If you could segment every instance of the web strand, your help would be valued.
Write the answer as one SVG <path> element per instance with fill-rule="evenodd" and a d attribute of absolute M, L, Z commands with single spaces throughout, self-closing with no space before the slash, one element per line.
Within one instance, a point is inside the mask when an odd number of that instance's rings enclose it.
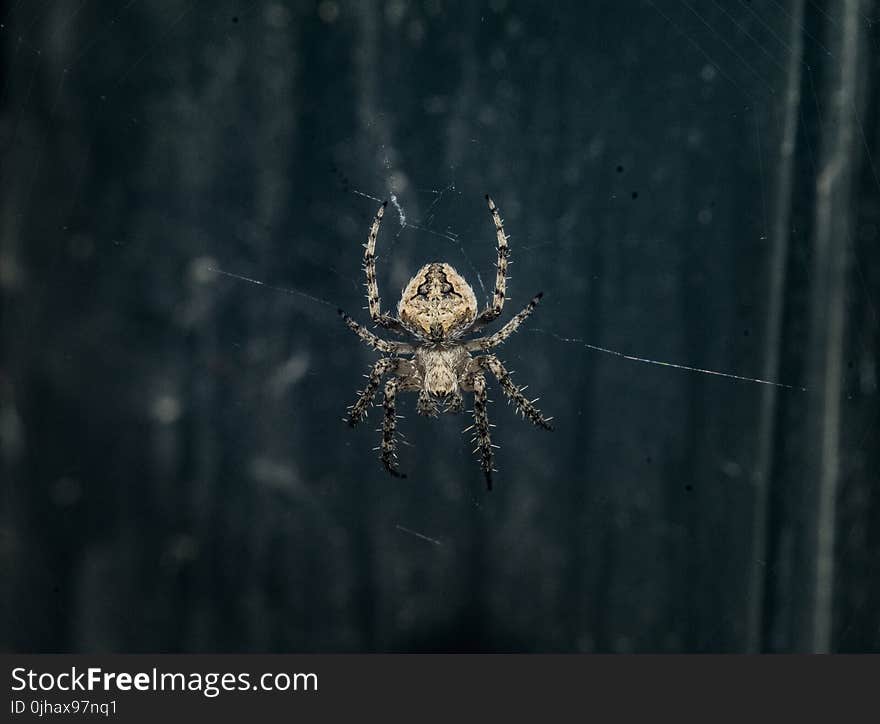
<path fill-rule="evenodd" d="M 299 290 L 276 286 L 269 284 L 262 281 L 212 267 L 207 267 L 210 272 L 226 276 L 293 296 L 298 296 L 309 300 L 335 309 L 337 306 L 328 301 Z"/>
<path fill-rule="evenodd" d="M 560 341 L 578 344 L 587 348 L 627 360 L 688 371 L 742 381 L 768 385 L 780 388 L 795 390 L 806 392 L 807 388 L 778 382 L 690 366 L 686 365 L 630 355 L 614 350 L 590 344 L 580 339 L 574 338 L 567 338 L 549 331 L 541 329 L 531 329 L 531 333 L 541 333 L 546 334 Z"/>
<path fill-rule="evenodd" d="M 691 366 L 632 355 L 588 343 L 581 339 L 564 337 L 548 330 L 540 329 L 533 329 L 529 332 L 546 334 L 562 342 L 577 344 L 589 349 L 611 355 L 626 360 L 726 378 L 746 382 L 768 385 L 780 388 L 806 392 L 808 388 L 773 381 Z M 271 285 L 256 279 L 219 269 L 215 267 L 209 267 L 209 271 L 232 278 L 286 294 L 301 297 L 328 307 L 335 307 L 331 303 L 320 298 L 299 290 Z"/>
<path fill-rule="evenodd" d="M 398 524 L 394 527 L 400 531 L 406 533 L 415 537 L 431 543 L 437 546 L 442 546 L 442 541 L 441 541 L 405 527 Z"/>

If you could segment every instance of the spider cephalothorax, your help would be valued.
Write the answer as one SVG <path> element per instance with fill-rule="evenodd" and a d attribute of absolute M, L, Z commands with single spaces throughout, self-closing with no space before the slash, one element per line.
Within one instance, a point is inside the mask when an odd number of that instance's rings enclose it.
<path fill-rule="evenodd" d="M 446 263 L 437 262 L 424 265 L 403 289 L 396 318 L 382 313 L 375 272 L 375 243 L 387 202 L 378 210 L 370 230 L 364 256 L 370 316 L 374 323 L 397 334 L 408 334 L 415 338 L 412 342 L 389 341 L 379 338 L 339 310 L 347 325 L 369 345 L 386 355 L 375 363 L 357 400 L 349 409 L 348 423 L 353 426 L 365 417 L 383 376 L 390 375 L 384 386 L 384 413 L 380 459 L 390 474 L 403 477 L 396 467 L 396 395 L 398 391 L 418 391 L 417 411 L 422 415 L 435 416 L 442 412 L 460 412 L 464 405 L 463 393 L 472 392 L 474 396 L 474 438 L 487 485 L 491 490 L 493 453 L 488 423 L 485 372 L 490 372 L 498 381 L 504 394 L 514 403 L 518 411 L 539 427 L 551 430 L 550 419 L 545 417 L 511 380 L 510 374 L 496 356 L 484 353 L 504 342 L 532 312 L 543 294 L 537 294 L 527 306 L 493 335 L 467 339 L 461 338 L 480 329 L 500 316 L 504 305 L 509 250 L 501 219 L 494 203 L 487 194 L 486 199 L 495 224 L 498 249 L 496 282 L 491 304 L 479 314 L 474 290 L 455 269 Z M 474 358 L 470 352 L 483 352 Z M 409 360 L 398 355 L 412 355 Z"/>

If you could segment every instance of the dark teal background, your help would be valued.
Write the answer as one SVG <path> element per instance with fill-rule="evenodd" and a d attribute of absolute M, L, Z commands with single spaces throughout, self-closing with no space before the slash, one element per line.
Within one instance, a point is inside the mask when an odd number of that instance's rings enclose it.
<path fill-rule="evenodd" d="M 624 2 L 239 2 L 0 1 L 0 558 L 3 582 L 1 646 L 5 651 L 144 652 L 585 651 L 606 652 L 866 651 L 880 650 L 878 365 L 880 286 L 878 35 L 877 3 L 632 1 Z M 487 494 L 466 428 L 469 415 L 418 418 L 413 395 L 401 404 L 405 481 L 387 477 L 376 457 L 378 414 L 353 432 L 341 421 L 375 356 L 337 319 L 337 306 L 367 323 L 360 257 L 377 200 L 394 195 L 377 246 L 380 292 L 388 309 L 421 263 L 445 260 L 468 278 L 482 302 L 491 291 L 496 243 L 483 195 L 495 198 L 511 238 L 509 298 L 502 323 L 543 290 L 544 302 L 498 353 L 556 424 L 552 435 L 529 427 L 491 390 L 498 473 Z M 802 391 L 626 360 L 585 346 L 786 384 Z"/>

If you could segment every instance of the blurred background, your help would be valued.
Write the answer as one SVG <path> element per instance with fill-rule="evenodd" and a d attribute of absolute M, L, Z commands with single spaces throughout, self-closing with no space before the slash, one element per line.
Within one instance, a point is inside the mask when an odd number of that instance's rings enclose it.
<path fill-rule="evenodd" d="M 705 652 L 880 651 L 880 408 L 877 391 L 880 287 L 880 8 L 870 0 L 716 2 L 310 1 L 6 0 L 0 3 L 0 571 L 0 648 L 22 652 L 321 652 L 348 651 Z M 341 421 L 376 356 L 339 322 L 337 306 L 366 322 L 361 248 L 380 199 L 392 198 L 378 241 L 378 277 L 386 310 L 421 263 L 446 260 L 468 278 L 482 302 L 491 294 L 496 242 L 483 194 L 494 196 L 511 237 L 512 265 L 504 322 L 542 289 L 545 302 L 498 353 L 557 426 L 549 435 L 522 422 L 490 383 L 498 473 L 488 494 L 468 435 L 469 415 L 419 418 L 412 394 L 401 403 L 405 481 L 389 478 L 377 460 L 377 414 L 353 431 Z M 773 385 L 629 359 L 597 348 L 646 359 L 783 384 Z"/>

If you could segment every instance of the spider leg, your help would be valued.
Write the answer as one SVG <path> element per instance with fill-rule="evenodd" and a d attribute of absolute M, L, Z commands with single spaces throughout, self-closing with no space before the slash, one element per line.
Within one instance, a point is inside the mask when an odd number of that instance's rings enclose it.
<path fill-rule="evenodd" d="M 339 308 L 338 313 L 343 319 L 346 325 L 354 332 L 369 346 L 385 354 L 408 354 L 414 351 L 412 346 L 408 344 L 400 342 L 383 340 L 356 322 L 347 314 Z"/>
<path fill-rule="evenodd" d="M 350 407 L 347 422 L 352 428 L 363 420 L 366 415 L 382 377 L 389 372 L 397 372 L 401 364 L 409 364 L 401 360 L 386 357 L 379 360 L 374 364 L 367 378 L 367 382 L 363 390 L 358 392 L 358 400 Z"/>
<path fill-rule="evenodd" d="M 447 398 L 445 406 L 444 412 L 456 414 L 461 412 L 464 408 L 464 399 L 460 393 L 456 392 L 455 394 Z"/>
<path fill-rule="evenodd" d="M 474 451 L 479 453 L 480 466 L 485 476 L 487 490 L 492 490 L 493 454 L 487 410 L 487 398 L 485 377 L 482 373 L 478 373 L 473 376 L 472 382 L 474 393 L 474 442 L 478 443 Z"/>
<path fill-rule="evenodd" d="M 437 417 L 438 415 L 437 405 L 431 397 L 427 390 L 423 388 L 419 393 L 417 405 L 417 414 L 428 417 Z"/>
<path fill-rule="evenodd" d="M 505 233 L 501 217 L 495 204 L 487 193 L 486 198 L 495 227 L 498 247 L 497 254 L 496 281 L 491 304 L 478 315 L 471 326 L 471 330 L 479 329 L 499 317 L 503 309 L 505 298 L 509 248 L 507 242 L 508 238 Z"/>
<path fill-rule="evenodd" d="M 381 301 L 379 295 L 376 273 L 376 262 L 375 247 L 380 226 L 388 202 L 385 201 L 377 212 L 372 223 L 365 248 L 364 259 L 364 269 L 366 276 L 366 283 L 369 312 L 373 323 L 398 334 L 403 334 L 405 330 L 398 319 L 392 316 L 381 313 Z"/>
<path fill-rule="evenodd" d="M 491 349 L 501 344 L 510 336 L 517 331 L 521 324 L 528 318 L 542 298 L 544 292 L 539 292 L 528 304 L 526 307 L 504 325 L 499 331 L 489 336 L 469 340 L 464 343 L 464 348 L 470 352 Z"/>
<path fill-rule="evenodd" d="M 488 370 L 496 377 L 504 393 L 515 405 L 518 411 L 535 425 L 547 430 L 553 430 L 550 419 L 544 417 L 540 411 L 534 406 L 533 401 L 529 401 L 522 393 L 521 389 L 514 384 L 509 373 L 498 358 L 492 354 L 474 358 L 474 363 L 479 369 Z"/>
<path fill-rule="evenodd" d="M 396 437 L 396 402 L 397 380 L 393 378 L 387 381 L 384 388 L 384 416 L 382 430 L 381 452 L 380 458 L 385 469 L 394 477 L 406 478 L 397 468 Z"/>

